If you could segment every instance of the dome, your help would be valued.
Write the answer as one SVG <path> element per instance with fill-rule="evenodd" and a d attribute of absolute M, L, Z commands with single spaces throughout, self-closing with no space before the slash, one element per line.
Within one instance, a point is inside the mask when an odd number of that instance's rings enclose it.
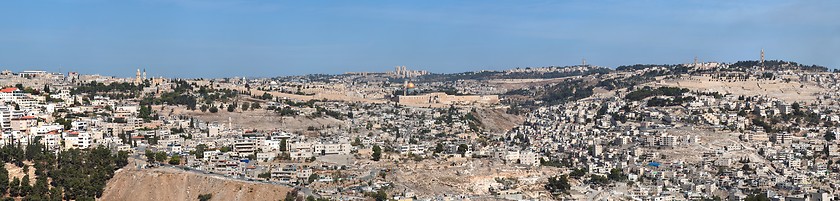
<path fill-rule="evenodd" d="M 406 87 L 409 88 L 415 88 L 415 84 L 410 82 L 409 82 Z"/>

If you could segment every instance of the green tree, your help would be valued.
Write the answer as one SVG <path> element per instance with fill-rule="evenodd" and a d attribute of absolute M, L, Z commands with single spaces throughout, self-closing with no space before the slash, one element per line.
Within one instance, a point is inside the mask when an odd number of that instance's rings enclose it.
<path fill-rule="evenodd" d="M 150 120 L 151 116 L 151 106 L 149 105 L 141 105 L 140 108 L 139 112 L 138 117 L 142 118 L 147 121 Z"/>
<path fill-rule="evenodd" d="M 63 193 L 61 189 L 61 187 L 54 187 L 49 190 L 50 194 L 49 192 L 50 201 L 59 201 L 63 200 Z"/>
<path fill-rule="evenodd" d="M 152 164 L 156 163 L 155 162 L 155 156 L 156 154 L 150 150 L 146 149 L 148 150 L 145 150 L 145 156 L 147 159 L 147 163 Z"/>
<path fill-rule="evenodd" d="M 285 152 L 287 149 L 287 144 L 286 139 L 281 139 L 279 146 L 279 150 L 282 152 Z"/>
<path fill-rule="evenodd" d="M 204 158 L 204 151 L 206 151 L 207 147 L 208 146 L 204 144 L 200 144 L 196 146 L 195 151 L 195 155 L 197 159 L 201 159 Z"/>
<path fill-rule="evenodd" d="M 312 173 L 314 174 L 312 174 L 309 176 L 307 181 L 311 184 L 312 183 L 320 178 L 318 174 Z"/>
<path fill-rule="evenodd" d="M 114 161 L 117 168 L 121 168 L 126 166 L 127 164 L 128 166 L 128 159 L 129 155 L 127 151 L 118 151 L 116 155 L 115 156 L 115 161 Z"/>
<path fill-rule="evenodd" d="M 434 153 L 442 153 L 444 151 L 444 147 L 442 143 L 437 143 L 437 144 L 434 150 Z"/>
<path fill-rule="evenodd" d="M 464 157 L 466 152 L 467 152 L 468 148 L 468 145 L 464 144 L 460 144 L 457 149 L 457 153 L 460 154 L 461 154 L 462 157 Z"/>
<path fill-rule="evenodd" d="M 610 180 L 617 181 L 623 181 L 627 180 L 627 175 L 623 173 L 623 170 L 619 168 L 615 168 L 611 169 L 609 174 L 608 177 Z"/>
<path fill-rule="evenodd" d="M 566 176 L 567 175 L 559 175 L 561 176 L 550 177 L 547 184 L 545 185 L 545 189 L 551 193 L 552 195 L 567 194 L 571 187 Z"/>
<path fill-rule="evenodd" d="M 30 194 L 30 193 L 32 189 L 30 182 L 29 175 L 27 174 L 25 175 L 24 175 L 20 182 L 20 196 L 25 197 Z"/>
<path fill-rule="evenodd" d="M 16 177 L 15 176 L 10 184 L 9 193 L 11 197 L 17 197 L 20 193 L 20 186 L 21 182 L 19 178 Z"/>
<path fill-rule="evenodd" d="M 202 201 L 208 201 L 212 199 L 212 194 L 210 193 L 206 194 L 200 194 L 198 197 L 199 200 Z"/>
<path fill-rule="evenodd" d="M 5 166 L 1 167 L 0 168 L 0 195 L 5 194 L 9 188 L 9 173 L 7 169 L 6 169 Z"/>
<path fill-rule="evenodd" d="M 381 156 L 381 149 L 378 145 L 374 145 L 372 149 L 373 153 L 372 154 L 372 160 L 377 161 L 379 161 Z"/>
<path fill-rule="evenodd" d="M 753 195 L 749 195 L 743 200 L 746 201 L 770 201 L 770 199 L 764 194 L 755 194 Z"/>
<path fill-rule="evenodd" d="M 156 161 L 161 163 L 166 162 L 166 160 L 168 157 L 166 153 L 161 151 L 162 152 L 157 152 L 154 157 Z"/>
<path fill-rule="evenodd" d="M 213 113 L 217 113 L 218 112 L 218 108 L 215 106 L 213 106 L 209 108 L 209 112 Z"/>
<path fill-rule="evenodd" d="M 250 108 L 250 104 L 249 102 L 246 102 L 242 103 L 241 107 L 242 111 L 246 111 Z"/>
<path fill-rule="evenodd" d="M 46 176 L 40 176 L 36 178 L 36 181 L 32 188 L 32 195 L 40 195 L 43 197 L 47 197 L 45 196 L 49 191 L 49 185 Z"/>
<path fill-rule="evenodd" d="M 372 197 L 377 201 L 384 201 L 388 200 L 388 196 L 386 192 L 382 189 L 379 189 Z"/>
<path fill-rule="evenodd" d="M 293 190 L 288 192 L 283 200 L 284 201 L 296 201 L 298 196 L 298 194 L 297 190 Z"/>
<path fill-rule="evenodd" d="M 177 155 L 175 155 L 170 158 L 168 163 L 171 165 L 180 165 L 180 157 Z"/>
<path fill-rule="evenodd" d="M 251 108 L 256 109 L 261 109 L 261 105 L 257 102 L 253 102 L 255 103 L 251 103 Z"/>
<path fill-rule="evenodd" d="M 236 103 L 232 103 L 234 104 L 229 104 L 227 108 L 227 111 L 230 112 L 234 112 L 237 106 Z"/>

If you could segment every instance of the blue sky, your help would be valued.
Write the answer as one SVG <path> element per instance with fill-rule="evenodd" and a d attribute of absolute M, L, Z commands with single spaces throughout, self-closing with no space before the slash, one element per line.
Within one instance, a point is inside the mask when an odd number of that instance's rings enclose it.
<path fill-rule="evenodd" d="M 130 77 L 138 67 L 147 69 L 150 75 L 172 77 L 228 77 L 237 76 L 262 77 L 316 73 L 336 74 L 351 71 L 387 71 L 398 65 L 435 72 L 459 72 L 475 70 L 577 64 L 585 57 L 590 64 L 612 67 L 624 64 L 649 63 L 690 63 L 696 55 L 703 61 L 731 62 L 758 58 L 760 48 L 764 48 L 768 59 L 780 59 L 827 66 L 831 68 L 840 67 L 840 1 L 673 1 L 669 0 L 613 1 L 285 1 L 186 0 L 35 0 L 29 1 L 0 1 L 0 69 L 21 70 L 30 69 L 71 71 Z"/>

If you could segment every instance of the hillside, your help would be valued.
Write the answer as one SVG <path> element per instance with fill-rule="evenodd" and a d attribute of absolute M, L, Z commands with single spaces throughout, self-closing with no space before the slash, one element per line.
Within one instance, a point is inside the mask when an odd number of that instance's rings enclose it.
<path fill-rule="evenodd" d="M 277 200 L 284 197 L 290 188 L 282 186 L 238 181 L 216 176 L 210 176 L 187 172 L 174 169 L 164 168 L 136 170 L 136 169 L 125 168 L 117 172 L 107 185 L 100 200 L 134 200 L 139 201 L 176 200 L 197 200 L 198 196 L 202 194 L 212 193 L 212 200 Z"/>

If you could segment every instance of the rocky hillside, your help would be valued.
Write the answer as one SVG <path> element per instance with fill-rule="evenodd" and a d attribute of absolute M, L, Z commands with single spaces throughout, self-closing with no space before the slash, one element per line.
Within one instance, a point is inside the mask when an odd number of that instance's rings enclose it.
<path fill-rule="evenodd" d="M 182 200 L 197 200 L 198 196 L 202 194 L 212 193 L 212 200 L 277 200 L 283 198 L 290 188 L 282 186 L 238 181 L 216 176 L 211 176 L 164 168 L 138 170 L 126 168 L 117 172 L 115 176 L 109 181 L 100 200 L 127 200 L 144 201 L 171 200 L 175 201 Z"/>

